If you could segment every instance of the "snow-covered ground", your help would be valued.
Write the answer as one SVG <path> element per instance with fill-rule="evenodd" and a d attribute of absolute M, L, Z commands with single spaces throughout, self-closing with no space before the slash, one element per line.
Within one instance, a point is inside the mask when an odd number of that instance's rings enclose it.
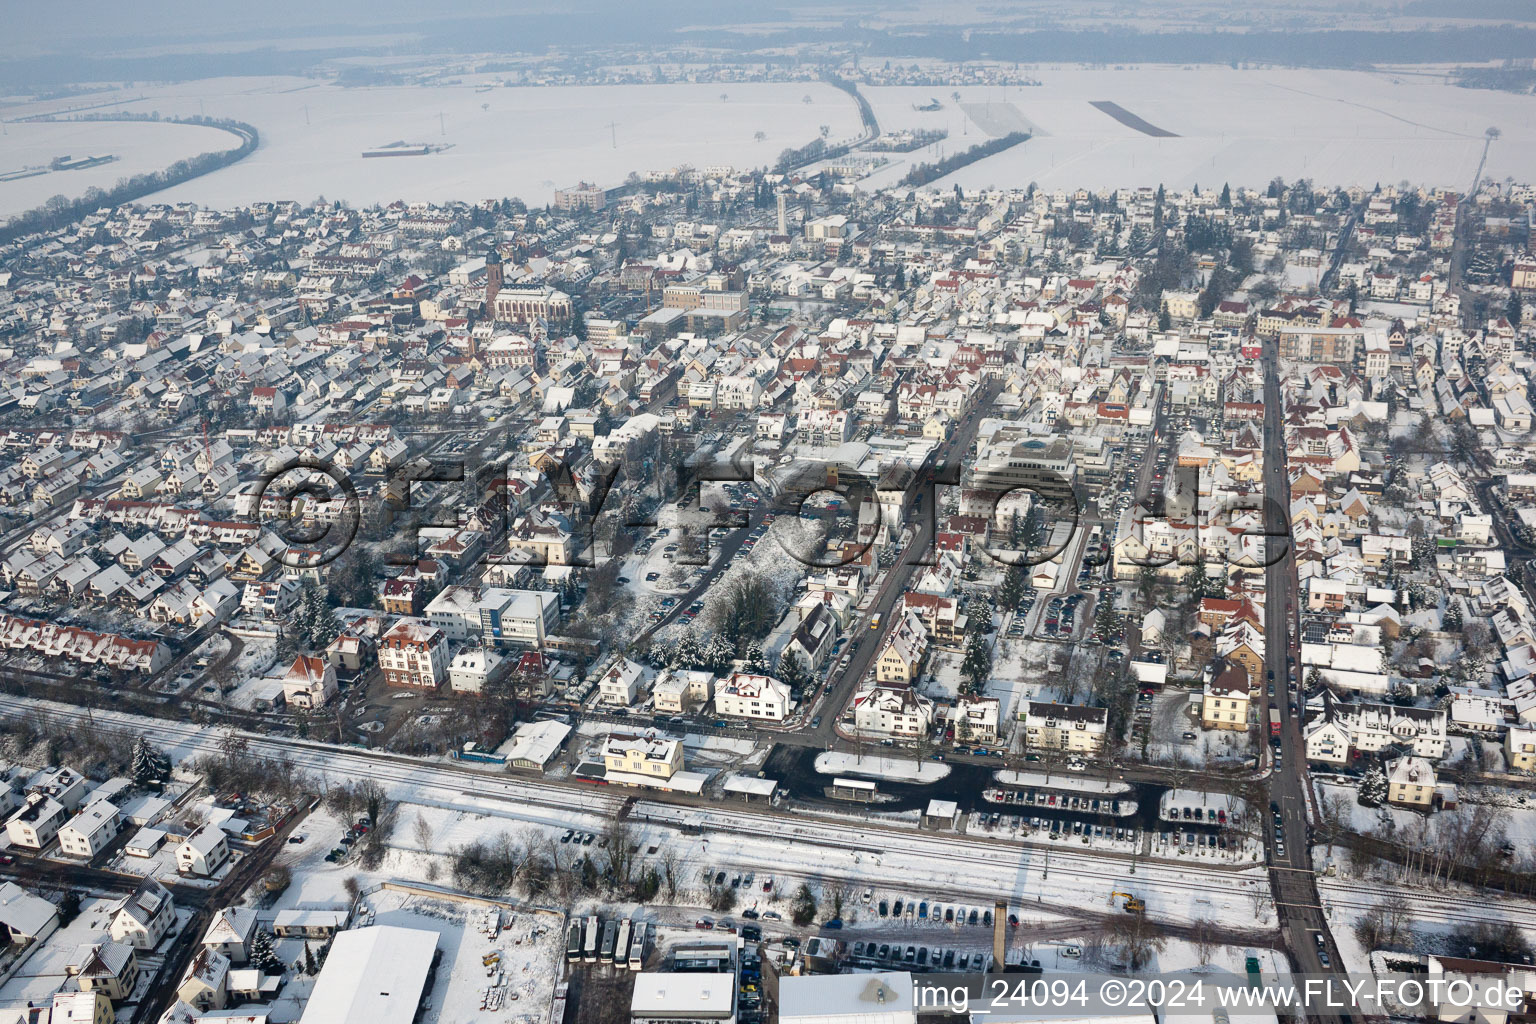
<path fill-rule="evenodd" d="M 1489 152 L 1487 172 L 1495 178 L 1519 174 L 1536 159 L 1536 97 L 1459 88 L 1434 74 L 1198 66 L 1179 67 L 1143 65 L 1118 68 L 1051 67 L 1038 69 L 1039 87 L 864 87 L 883 130 L 906 128 L 949 130 L 949 139 L 926 150 L 900 155 L 893 165 L 863 182 L 866 188 L 896 183 L 912 165 L 953 154 L 1012 128 L 1033 127 L 1032 140 L 971 165 L 935 185 L 1022 187 L 1033 181 L 1046 188 L 1166 184 L 1171 188 L 1265 185 L 1272 177 L 1310 178 L 1319 184 L 1365 184 L 1406 179 L 1465 188 L 1478 164 L 1485 128 L 1497 125 L 1504 134 Z M 1178 138 L 1148 137 L 1089 105 L 1096 100 L 1110 100 Z M 936 97 L 943 107 L 933 113 L 912 109 Z"/>
<path fill-rule="evenodd" d="M 47 168 L 55 157 L 114 156 L 112 161 L 77 170 L 61 170 L 0 182 L 0 217 L 40 206 L 53 195 L 79 196 L 91 188 L 109 189 L 120 179 L 160 170 L 177 161 L 205 153 L 238 148 L 241 140 L 229 132 L 210 127 L 150 122 L 14 122 L 6 125 L 4 140 L 0 145 L 0 175 L 28 168 Z"/>
<path fill-rule="evenodd" d="M 1101 795 L 1105 794 L 1112 795 L 1129 792 L 1131 787 L 1126 783 L 1074 774 L 1064 771 L 1046 773 L 1004 769 L 994 773 L 994 778 L 1000 783 L 1011 786 L 1073 791 Z"/>
<path fill-rule="evenodd" d="M 671 169 L 682 165 L 755 167 L 773 164 L 782 149 L 806 145 L 827 125 L 832 141 L 858 135 L 861 120 L 847 95 L 820 83 L 495 88 L 479 92 L 472 79 L 459 86 L 341 88 L 312 78 L 272 77 L 215 79 L 160 85 L 135 85 L 131 90 L 2 107 L 0 117 L 11 118 L 121 98 L 117 111 L 231 118 L 253 124 L 261 133 L 260 149 L 235 165 L 161 193 L 157 199 L 221 206 L 285 198 L 309 201 L 319 194 L 360 204 L 404 200 L 440 201 L 516 196 L 532 204 L 547 204 L 555 189 L 586 180 L 608 187 L 620 185 L 629 173 Z M 89 124 L 72 131 L 67 146 L 33 144 L 28 153 L 119 152 L 141 171 L 196 152 L 230 148 L 228 133 L 211 132 L 218 142 L 186 140 L 142 125 Z M 0 182 L 0 215 L 26 209 L 67 188 L 51 187 L 39 198 L 35 184 Z M 361 152 L 396 141 L 452 147 L 426 156 L 363 159 Z M 76 191 L 117 180 L 126 164 L 104 167 L 105 181 L 85 181 Z"/>
<path fill-rule="evenodd" d="M 815 767 L 818 772 L 831 775 L 849 775 L 906 782 L 934 783 L 950 774 L 950 766 L 932 761 L 917 761 L 905 758 L 866 755 L 861 757 L 856 754 L 834 751 L 829 751 L 816 756 Z"/>
<path fill-rule="evenodd" d="M 549 201 L 555 189 L 584 179 L 612 187 L 634 173 L 688 165 L 750 167 L 771 164 L 785 147 L 805 145 L 826 125 L 833 143 L 859 134 L 858 114 L 848 97 L 821 83 L 492 88 L 480 92 L 473 77 L 456 86 L 344 88 L 306 77 L 210 79 L 6 105 L 8 171 L 66 154 L 113 153 L 121 158 L 101 167 L 0 183 L 0 216 L 35 206 L 56 193 L 74 195 L 200 152 L 229 148 L 230 135 L 208 128 L 131 123 L 18 124 L 12 119 L 114 100 L 124 112 L 225 117 L 253 123 L 263 135 L 260 150 L 238 164 L 163 192 L 159 198 L 225 206 L 262 199 L 326 196 L 362 203 L 518 196 L 535 205 Z M 1272 177 L 1309 178 L 1320 184 L 1364 184 L 1405 179 L 1465 188 L 1482 152 L 1484 128 L 1497 125 L 1504 134 L 1489 152 L 1487 173 L 1496 178 L 1519 173 L 1536 159 L 1536 97 L 1455 87 L 1433 74 L 1282 69 L 1237 69 L 1221 66 L 1057 67 L 1039 70 L 1039 87 L 862 87 L 884 129 L 947 129 L 949 138 L 924 150 L 900 155 L 861 184 L 868 189 L 896 184 L 914 164 L 934 160 L 1013 129 L 1033 130 L 1033 139 L 946 177 L 937 186 L 1070 186 L 1266 184 Z M 1089 105 L 1107 99 L 1179 137 L 1150 138 Z M 396 141 L 449 147 L 427 156 L 364 160 L 361 151 Z M 912 109 L 934 97 L 943 105 L 932 113 Z"/>

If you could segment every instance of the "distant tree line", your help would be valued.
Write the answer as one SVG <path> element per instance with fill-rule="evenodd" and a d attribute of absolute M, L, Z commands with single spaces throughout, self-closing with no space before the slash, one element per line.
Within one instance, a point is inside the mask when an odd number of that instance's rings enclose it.
<path fill-rule="evenodd" d="M 41 206 L 14 216 L 0 231 L 0 245 L 34 233 L 54 231 L 103 209 L 134 202 L 146 196 L 230 165 L 253 153 L 260 143 L 256 127 L 244 122 L 203 117 L 161 118 L 150 115 L 130 115 L 116 114 L 109 117 L 99 116 L 88 117 L 83 120 L 148 121 L 219 128 L 241 138 L 240 146 L 229 150 L 206 153 L 180 160 L 161 170 L 137 175 L 121 180 L 110 190 L 92 188 L 76 199 L 57 194 Z"/>
<path fill-rule="evenodd" d="M 996 154 L 1028 140 L 1032 136 L 1027 132 L 1012 132 L 1005 135 L 974 146 L 936 162 L 915 165 L 903 179 L 902 184 L 911 187 L 920 187 L 985 158 Z"/>

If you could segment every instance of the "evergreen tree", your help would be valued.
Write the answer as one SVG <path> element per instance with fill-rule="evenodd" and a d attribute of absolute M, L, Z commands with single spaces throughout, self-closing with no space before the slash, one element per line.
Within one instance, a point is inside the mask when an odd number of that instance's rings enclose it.
<path fill-rule="evenodd" d="M 986 626 L 977 625 L 968 634 L 965 652 L 961 668 L 962 673 L 969 681 L 972 688 L 979 690 L 990 673 L 991 663 L 991 655 L 987 645 L 985 636 Z M 986 617 L 990 621 L 990 613 Z"/>
<path fill-rule="evenodd" d="M 248 960 L 251 966 L 269 975 L 281 975 L 286 970 L 286 966 L 275 950 L 271 933 L 259 926 L 253 934 Z"/>
<path fill-rule="evenodd" d="M 1019 565 L 1013 565 L 1006 570 L 1003 582 L 999 590 L 999 601 L 1004 608 L 1016 608 L 1024 595 L 1026 587 L 1026 582 L 1023 570 Z"/>
<path fill-rule="evenodd" d="M 312 949 L 306 940 L 304 947 L 303 971 L 306 975 L 313 976 L 318 972 L 318 965 Z"/>
<path fill-rule="evenodd" d="M 340 633 L 335 618 L 329 613 L 328 604 L 319 587 L 311 581 L 306 581 L 301 601 L 304 626 L 302 639 L 307 648 L 313 651 L 323 650 Z"/>
<path fill-rule="evenodd" d="M 1231 193 L 1229 184 L 1224 184 L 1219 199 L 1220 205 L 1224 208 L 1231 208 Z"/>
<path fill-rule="evenodd" d="M 698 669 L 704 667 L 704 660 L 697 640 L 691 632 L 686 632 L 679 639 L 672 651 L 672 657 L 671 664 L 675 667 L 683 667 L 691 669 Z"/>
<path fill-rule="evenodd" d="M 780 658 L 778 669 L 778 678 L 793 690 L 798 690 L 810 682 L 810 678 L 799 652 L 795 650 L 787 650 Z"/>
<path fill-rule="evenodd" d="M 1378 806 L 1386 799 L 1388 792 L 1388 784 L 1384 773 L 1380 767 L 1373 766 L 1363 775 L 1359 784 L 1358 799 L 1362 805 L 1370 807 Z"/>
<path fill-rule="evenodd" d="M 700 655 L 704 667 L 718 673 L 723 673 L 730 669 L 732 662 L 735 658 L 736 650 L 734 641 L 727 637 L 722 633 L 715 633 L 710 638 Z"/>
<path fill-rule="evenodd" d="M 802 883 L 795 895 L 791 916 L 793 923 L 802 927 L 812 922 L 815 918 L 817 911 L 817 903 L 813 894 L 807 885 Z"/>
<path fill-rule="evenodd" d="M 159 753 L 146 737 L 142 735 L 137 738 L 133 751 L 131 771 L 135 782 L 143 788 L 156 788 L 169 777 L 170 764 L 169 759 Z"/>
<path fill-rule="evenodd" d="M 1158 319 L 1158 327 L 1159 331 L 1166 332 L 1170 330 L 1172 325 L 1171 317 L 1166 300 L 1161 303 Z"/>
<path fill-rule="evenodd" d="M 768 665 L 764 652 L 760 643 L 755 640 L 747 642 L 743 657 L 747 671 L 759 674 L 768 674 Z"/>
<path fill-rule="evenodd" d="M 1187 578 L 1187 584 L 1191 598 L 1197 601 L 1213 595 L 1211 581 L 1207 575 L 1203 558 L 1197 558 Z"/>
<path fill-rule="evenodd" d="M 297 645 L 292 628 L 284 628 L 280 626 L 275 641 L 275 650 L 278 661 L 290 663 L 297 653 Z"/>

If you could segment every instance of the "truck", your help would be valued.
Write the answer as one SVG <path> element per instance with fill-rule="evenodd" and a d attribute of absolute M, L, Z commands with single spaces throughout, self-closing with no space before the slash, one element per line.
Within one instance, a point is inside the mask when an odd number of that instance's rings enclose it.
<path fill-rule="evenodd" d="M 1269 707 L 1269 714 L 1270 732 L 1272 736 L 1279 736 L 1281 732 L 1281 721 L 1278 707 Z"/>

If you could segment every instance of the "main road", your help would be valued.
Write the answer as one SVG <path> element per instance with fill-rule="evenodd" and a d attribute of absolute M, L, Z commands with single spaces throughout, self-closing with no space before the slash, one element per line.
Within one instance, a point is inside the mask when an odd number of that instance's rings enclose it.
<path fill-rule="evenodd" d="M 1283 845 L 1270 824 L 1265 825 L 1272 889 L 1282 934 L 1298 970 L 1307 975 L 1343 970 L 1339 951 L 1330 934 L 1319 896 L 1311 855 L 1307 808 L 1307 770 L 1299 716 L 1292 716 L 1286 694 L 1290 681 L 1300 682 L 1300 662 L 1294 625 L 1298 586 L 1289 526 L 1289 488 L 1276 341 L 1269 341 L 1264 359 L 1265 379 L 1264 455 L 1266 558 L 1270 561 L 1266 579 L 1265 678 L 1255 684 L 1266 689 L 1272 681 L 1275 697 L 1266 696 L 1260 718 L 1261 731 L 1269 728 L 1268 708 L 1278 710 L 1281 723 L 1279 749 L 1272 749 L 1274 765 L 1268 776 L 1271 819 L 1277 813 Z M 1326 1024 L 1344 1024 L 1351 1019 L 1349 1013 L 1311 1012 L 1309 1016 Z M 1324 948 L 1330 961 L 1326 968 L 1321 960 Z"/>
<path fill-rule="evenodd" d="M 911 525 L 911 535 L 894 565 L 886 570 L 884 579 L 861 619 L 855 620 L 847 652 L 849 662 L 841 672 L 833 669 L 821 706 L 821 723 L 780 737 L 798 745 L 833 746 L 836 742 L 835 724 L 883 644 L 886 632 L 894 627 L 893 610 L 904 593 L 913 574 L 930 553 L 938 516 L 938 494 L 919 494 L 923 504 Z M 987 385 L 956 430 L 939 445 L 931 462 L 934 467 L 942 467 L 967 453 L 979 429 L 982 411 L 989 407 L 997 392 L 996 385 Z M 872 622 L 877 614 L 882 624 L 879 630 L 865 628 L 865 622 Z M 899 536 L 904 524 L 886 524 Z"/>

